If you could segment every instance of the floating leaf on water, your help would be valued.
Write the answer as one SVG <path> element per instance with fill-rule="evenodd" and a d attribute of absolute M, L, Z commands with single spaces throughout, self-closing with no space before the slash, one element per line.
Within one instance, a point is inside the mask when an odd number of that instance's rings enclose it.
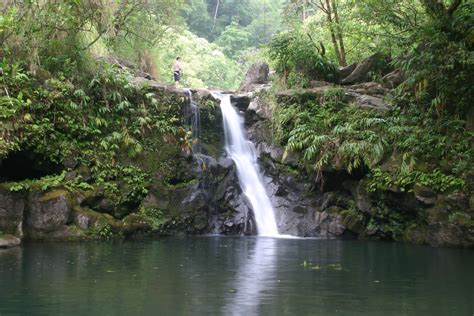
<path fill-rule="evenodd" d="M 329 264 L 328 267 L 330 269 L 338 271 L 343 270 L 343 268 L 340 264 L 336 263 L 338 264 Z"/>
<path fill-rule="evenodd" d="M 310 269 L 315 270 L 320 270 L 321 268 L 321 267 L 317 265 L 318 266 L 314 266 Z"/>

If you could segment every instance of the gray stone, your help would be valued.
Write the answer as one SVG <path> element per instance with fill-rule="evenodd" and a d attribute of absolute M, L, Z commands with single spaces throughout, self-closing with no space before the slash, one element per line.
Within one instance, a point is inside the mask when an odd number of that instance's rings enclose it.
<path fill-rule="evenodd" d="M 347 181 L 343 182 L 343 187 L 349 191 L 350 191 L 356 203 L 357 208 L 363 212 L 367 213 L 371 213 L 373 208 L 372 205 L 369 193 L 364 190 L 363 187 L 363 182 L 353 181 L 349 180 L 351 181 Z"/>
<path fill-rule="evenodd" d="M 80 228 L 84 230 L 88 228 L 89 228 L 90 224 L 90 218 L 84 214 L 77 214 L 75 218 L 75 222 Z"/>
<path fill-rule="evenodd" d="M 383 77 L 382 80 L 383 81 L 385 86 L 389 88 L 395 88 L 405 81 L 406 80 L 406 76 L 404 74 L 400 69 L 396 69 Z"/>
<path fill-rule="evenodd" d="M 291 151 L 287 149 L 285 149 L 282 157 L 281 162 L 284 164 L 290 165 L 294 165 L 298 163 L 301 158 L 301 154 L 298 152 Z"/>
<path fill-rule="evenodd" d="M 61 229 L 65 225 L 71 221 L 71 207 L 68 201 L 68 192 L 63 190 L 54 190 L 45 194 L 31 193 L 28 201 L 28 210 L 26 218 L 26 226 L 31 230 L 45 232 L 50 232 Z"/>
<path fill-rule="evenodd" d="M 346 95 L 351 102 L 352 102 L 351 105 L 356 106 L 362 108 L 374 110 L 380 112 L 385 112 L 389 110 L 389 106 L 385 103 L 383 99 L 378 97 L 367 95 L 359 94 L 351 91 L 347 91 Z"/>
<path fill-rule="evenodd" d="M 362 61 L 351 73 L 351 74 L 342 80 L 341 83 L 346 84 L 351 84 L 365 82 L 369 81 L 371 79 L 369 75 L 370 73 L 379 72 L 388 65 L 388 58 L 380 53 L 376 53 Z"/>
<path fill-rule="evenodd" d="M 78 164 L 77 160 L 72 156 L 68 156 L 63 160 L 63 164 L 66 168 L 70 168 L 71 169 L 75 168 Z"/>
<path fill-rule="evenodd" d="M 361 83 L 353 85 L 347 86 L 346 89 L 353 92 L 364 95 L 376 96 L 377 97 L 382 98 L 389 93 L 389 90 L 383 86 L 379 83 L 375 82 L 363 82 L 365 83 Z"/>
<path fill-rule="evenodd" d="M 257 153 L 260 157 L 263 154 L 269 155 L 272 159 L 274 161 L 280 162 L 283 156 L 284 150 L 280 147 L 275 147 L 267 143 L 263 142 L 257 145 Z"/>
<path fill-rule="evenodd" d="M 345 67 L 339 68 L 338 73 L 339 71 L 339 78 L 345 78 L 349 76 L 357 67 L 357 63 L 353 63 Z"/>
<path fill-rule="evenodd" d="M 324 87 L 328 87 L 333 86 L 333 84 L 329 82 L 325 81 L 316 80 L 312 80 L 311 82 L 310 80 L 310 86 L 311 88 Z"/>
<path fill-rule="evenodd" d="M 262 119 L 270 119 L 271 117 L 271 110 L 269 104 L 266 103 L 261 97 L 257 96 L 250 102 L 247 110 L 255 112 L 256 115 Z"/>
<path fill-rule="evenodd" d="M 293 89 L 285 90 L 280 90 L 275 92 L 275 96 L 278 102 L 284 104 L 288 100 L 294 100 L 300 102 L 311 100 L 318 100 L 325 97 L 326 93 L 335 88 L 331 85 L 329 86 L 322 86 L 309 89 L 305 89 L 291 90 Z"/>
<path fill-rule="evenodd" d="M 246 111 L 253 97 L 253 93 L 241 93 L 239 94 L 235 94 L 231 95 L 231 101 L 232 105 L 236 107 L 238 109 L 244 111 Z"/>
<path fill-rule="evenodd" d="M 317 225 L 316 231 L 318 232 L 318 237 L 328 238 L 329 239 L 342 237 L 345 231 L 345 227 L 341 221 L 341 216 L 338 214 L 332 214 L 329 212 L 325 211 L 323 212 L 316 212 L 314 220 Z"/>
<path fill-rule="evenodd" d="M 362 232 L 365 226 L 363 221 L 361 217 L 353 211 L 346 211 L 340 216 L 342 216 L 341 221 L 342 225 L 343 225 L 348 229 L 354 233 L 359 234 Z"/>
<path fill-rule="evenodd" d="M 13 234 L 19 236 L 23 236 L 22 227 L 25 205 L 25 194 L 18 192 L 12 192 L 6 189 L 0 189 L 0 231 L 7 234 Z"/>
<path fill-rule="evenodd" d="M 436 223 L 438 224 L 428 225 L 428 231 L 427 242 L 431 245 L 437 247 L 461 247 L 470 248 L 474 247 L 474 229 L 446 223 Z"/>
<path fill-rule="evenodd" d="M 244 80 L 241 84 L 239 91 L 253 91 L 253 85 L 258 84 L 264 84 L 268 82 L 269 70 L 269 65 L 264 62 L 257 62 L 251 66 L 247 72 Z"/>
<path fill-rule="evenodd" d="M 8 248 L 18 246 L 21 244 L 21 239 L 12 235 L 0 235 L 0 248 Z"/>
<path fill-rule="evenodd" d="M 427 205 L 433 205 L 436 203 L 437 199 L 437 194 L 431 189 L 427 187 L 423 186 L 415 186 L 414 189 L 414 195 L 416 199 Z"/>

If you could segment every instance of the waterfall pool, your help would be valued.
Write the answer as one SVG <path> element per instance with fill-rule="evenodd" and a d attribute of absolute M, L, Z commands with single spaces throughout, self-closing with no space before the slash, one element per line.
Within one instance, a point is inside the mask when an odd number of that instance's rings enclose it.
<path fill-rule="evenodd" d="M 252 206 L 254 216 L 259 236 L 270 236 L 274 237 L 279 235 L 273 207 L 267 192 L 264 186 L 261 178 L 254 145 L 246 138 L 243 126 L 243 120 L 238 114 L 231 104 L 230 95 L 220 95 L 221 101 L 220 105 L 222 113 L 225 138 L 226 143 L 225 148 L 228 155 L 234 162 L 236 166 L 240 185 L 244 194 L 247 198 Z"/>
<path fill-rule="evenodd" d="M 472 315 L 474 311 L 474 254 L 472 250 L 434 248 L 386 242 L 376 242 L 254 237 L 189 237 L 127 242 L 44 243 L 28 243 L 21 247 L 0 251 L 0 315 L 318 315 Z"/>

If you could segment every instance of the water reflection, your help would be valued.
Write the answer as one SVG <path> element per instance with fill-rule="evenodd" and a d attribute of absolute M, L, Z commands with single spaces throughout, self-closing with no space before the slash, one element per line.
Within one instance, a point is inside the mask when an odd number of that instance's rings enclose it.
<path fill-rule="evenodd" d="M 228 298 L 223 310 L 223 315 L 256 315 L 263 302 L 264 290 L 270 286 L 272 282 L 275 282 L 275 277 L 277 258 L 277 254 L 276 239 L 261 237 L 262 238 L 250 239 L 248 241 L 249 247 L 246 255 L 239 265 L 237 274 L 231 284 Z"/>
<path fill-rule="evenodd" d="M 362 315 L 366 316 L 385 315 L 471 315 L 474 310 L 474 252 L 470 250 L 428 248 L 393 243 L 375 242 L 280 239 L 266 238 L 201 238 L 170 238 L 157 241 L 113 243 L 49 243 L 27 244 L 20 248 L 0 251 L 0 315 L 250 315 Z"/>

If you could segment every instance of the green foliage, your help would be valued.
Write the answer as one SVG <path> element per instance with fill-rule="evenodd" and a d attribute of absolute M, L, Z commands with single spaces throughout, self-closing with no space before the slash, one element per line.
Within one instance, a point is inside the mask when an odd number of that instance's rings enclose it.
<path fill-rule="evenodd" d="M 228 57 L 232 58 L 236 58 L 243 48 L 248 47 L 249 37 L 249 33 L 244 29 L 239 26 L 237 22 L 233 22 L 227 26 L 218 39 L 216 43 Z"/>
<path fill-rule="evenodd" d="M 52 188 L 55 188 L 63 185 L 66 173 L 64 170 L 62 173 L 58 175 L 46 176 L 39 179 L 29 180 L 25 180 L 20 182 L 4 183 L 3 185 L 11 191 L 13 192 L 22 191 L 28 191 L 32 189 L 46 191 Z"/>
<path fill-rule="evenodd" d="M 286 83 L 290 86 L 295 83 L 303 83 L 304 87 L 311 80 L 319 79 L 324 80 L 331 81 L 335 80 L 336 67 L 318 52 L 318 48 L 314 42 L 309 38 L 304 38 L 303 35 L 293 32 L 283 32 L 276 35 L 269 44 L 269 56 L 273 63 L 276 71 Z"/>
<path fill-rule="evenodd" d="M 142 170 L 127 163 L 140 155 L 147 145 L 146 141 L 147 135 L 153 135 L 165 142 L 174 143 L 177 148 L 183 145 L 179 141 L 186 132 L 181 118 L 181 108 L 179 99 L 161 95 L 147 88 L 143 88 L 130 84 L 128 80 L 129 74 L 112 66 L 100 65 L 96 74 L 77 79 L 60 76 L 48 78 L 42 85 L 25 73 L 17 64 L 12 65 L 4 61 L 0 66 L 4 71 L 3 80 L 0 84 L 0 91 L 8 91 L 8 95 L 0 95 L 0 122 L 5 129 L 0 140 L 0 160 L 15 150 L 27 150 L 47 159 L 60 164 L 67 158 L 72 156 L 90 172 L 91 179 L 84 181 L 80 175 L 72 179 L 65 180 L 66 170 L 59 175 L 9 184 L 12 191 L 35 189 L 44 191 L 56 186 L 65 186 L 70 190 L 101 190 L 107 199 L 117 208 L 138 205 L 146 194 L 150 181 L 149 175 Z"/>
<path fill-rule="evenodd" d="M 27 61 L 30 69 L 35 74 L 39 66 L 50 71 L 64 71 L 65 66 L 81 72 L 88 57 L 87 50 L 99 43 L 119 52 L 124 45 L 133 45 L 136 53 L 140 53 L 144 45 L 155 45 L 166 24 L 176 23 L 177 9 L 180 1 L 170 0 L 154 0 L 150 1 L 138 0 L 116 1 L 112 0 L 96 1 L 98 0 L 78 1 L 74 0 L 52 1 L 30 0 L 32 1 L 8 1 L 0 7 L 0 42 L 2 49 L 1 53 L 8 57 L 11 62 L 20 59 Z"/>
<path fill-rule="evenodd" d="M 97 223 L 92 232 L 92 235 L 96 237 L 108 240 L 111 240 L 114 236 L 114 232 L 113 234 L 112 228 L 108 223 L 104 223 L 100 222 L 102 223 Z"/>
<path fill-rule="evenodd" d="M 394 186 L 399 187 L 403 192 L 408 188 L 412 188 L 416 184 L 429 187 L 439 192 L 444 192 L 449 190 L 453 190 L 457 191 L 465 188 L 466 181 L 462 178 L 451 175 L 447 175 L 438 169 L 428 172 L 418 170 L 408 171 L 410 172 L 402 171 L 404 167 L 401 167 L 389 172 L 384 172 L 379 168 L 372 170 L 370 177 L 371 181 L 369 183 L 368 190 L 373 192 L 377 190 L 384 190 Z"/>
<path fill-rule="evenodd" d="M 182 82 L 185 86 L 190 87 L 204 88 L 211 87 L 217 87 L 225 89 L 233 89 L 237 88 L 241 81 L 243 76 L 243 72 L 240 66 L 234 61 L 224 55 L 217 45 L 209 43 L 206 39 L 197 37 L 189 31 L 183 30 L 177 30 L 173 32 L 167 32 L 164 37 L 162 42 L 163 46 L 156 48 L 153 52 L 159 66 L 158 72 L 161 76 L 159 81 L 172 82 L 172 78 L 170 70 L 172 64 L 177 56 L 182 56 Z"/>
<path fill-rule="evenodd" d="M 159 209 L 155 208 L 142 208 L 138 214 L 140 216 L 148 222 L 151 226 L 152 232 L 158 232 L 162 229 L 164 224 L 166 224 L 167 220 L 163 218 L 163 211 Z"/>
<path fill-rule="evenodd" d="M 91 170 L 97 187 L 104 189 L 105 196 L 109 198 L 109 200 L 113 201 L 115 206 L 119 207 L 122 205 L 138 205 L 148 192 L 147 188 L 150 182 L 149 176 L 139 168 L 132 166 L 118 164 L 114 166 L 94 166 Z"/>
<path fill-rule="evenodd" d="M 396 109 L 384 114 L 345 104 L 341 94 L 337 91 L 326 95 L 316 102 L 281 104 L 275 108 L 272 120 L 276 140 L 287 147 L 287 150 L 303 152 L 303 159 L 311 163 L 317 171 L 326 168 L 344 168 L 350 173 L 361 167 L 368 168 L 370 175 L 368 190 L 372 191 L 383 190 L 396 186 L 403 190 L 411 190 L 415 184 L 428 186 L 440 192 L 464 190 L 470 190 L 467 186 L 471 167 L 474 162 L 474 151 L 469 142 L 474 133 L 465 130 L 465 121 L 446 117 L 440 118 L 436 116 L 436 110 L 425 112 L 412 105 L 406 113 Z"/>
<path fill-rule="evenodd" d="M 449 215 L 449 223 L 462 226 L 470 227 L 474 227 L 474 219 L 469 215 L 465 213 L 461 212 L 455 212 Z"/>
<path fill-rule="evenodd" d="M 404 232 L 407 226 L 411 223 L 413 219 L 413 215 L 403 213 L 399 212 L 394 212 L 381 204 L 376 206 L 372 210 L 371 215 L 366 227 L 364 234 L 371 236 L 379 236 L 385 239 L 397 240 L 401 240 Z"/>
<path fill-rule="evenodd" d="M 303 152 L 305 160 L 314 162 L 315 169 L 320 169 L 324 166 L 333 165 L 344 165 L 349 172 L 363 165 L 374 166 L 383 158 L 385 151 L 385 140 L 373 130 L 379 125 L 383 124 L 384 120 L 378 114 L 353 107 L 346 107 L 342 101 L 342 94 L 340 89 L 329 93 L 317 103 L 309 102 L 302 104 L 297 103 L 277 108 L 273 120 L 277 138 L 284 143 L 289 150 Z"/>
<path fill-rule="evenodd" d="M 467 84 L 474 75 L 474 59 L 473 55 L 474 45 L 472 25 L 474 24 L 474 4 L 466 3 L 452 18 L 448 19 L 433 20 L 425 26 L 418 35 L 419 43 L 394 65 L 404 70 L 409 78 L 400 89 L 409 93 L 423 104 L 435 108 L 439 116 L 444 114 L 445 112 L 464 116 L 472 105 L 471 97 L 474 93 L 474 88 L 472 84 Z"/>
<path fill-rule="evenodd" d="M 263 43 L 267 43 L 271 37 L 281 26 L 282 17 L 279 15 L 285 1 L 281 0 L 274 0 L 270 1 L 264 0 L 188 0 L 181 9 L 181 14 L 186 20 L 188 26 L 192 32 L 212 42 L 217 41 L 231 24 L 235 24 L 246 33 L 248 44 L 255 47 Z M 247 46 L 239 48 L 244 50 Z M 236 51 L 231 54 L 235 55 Z"/>

